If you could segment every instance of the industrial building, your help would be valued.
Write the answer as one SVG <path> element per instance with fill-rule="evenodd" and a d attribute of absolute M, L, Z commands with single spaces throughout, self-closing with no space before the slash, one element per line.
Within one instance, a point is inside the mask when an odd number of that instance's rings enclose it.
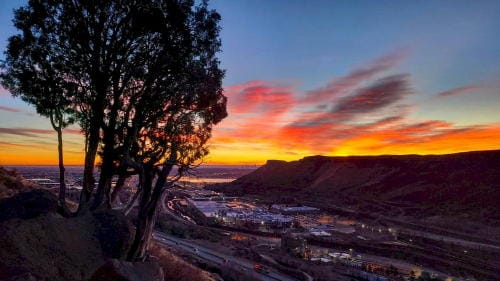
<path fill-rule="evenodd" d="M 275 204 L 271 206 L 270 210 L 274 212 L 277 212 L 282 214 L 291 215 L 305 214 L 316 213 L 320 211 L 318 208 L 311 207 L 307 206 L 292 206 L 277 204 Z"/>

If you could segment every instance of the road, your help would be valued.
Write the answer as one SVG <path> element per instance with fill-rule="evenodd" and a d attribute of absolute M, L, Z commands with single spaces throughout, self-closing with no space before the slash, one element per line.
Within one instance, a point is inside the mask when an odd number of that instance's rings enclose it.
<path fill-rule="evenodd" d="M 431 233 L 422 231 L 414 230 L 404 230 L 403 233 L 414 236 L 418 236 L 438 241 L 444 241 L 450 243 L 452 243 L 466 247 L 478 249 L 487 249 L 492 250 L 498 252 L 500 251 L 500 246 L 496 245 L 489 244 L 471 241 L 466 240 L 458 238 Z"/>
<path fill-rule="evenodd" d="M 444 279 L 451 276 L 450 275 L 430 268 L 421 266 L 417 266 L 409 262 L 402 260 L 385 257 L 365 254 L 362 255 L 362 260 L 368 262 L 385 265 L 387 266 L 392 265 L 399 269 L 397 270 L 408 275 L 410 271 L 419 272 L 426 271 L 432 274 L 435 274 L 439 276 Z M 452 280 L 462 281 L 464 279 L 453 277 Z"/>
<path fill-rule="evenodd" d="M 155 231 L 154 236 L 155 240 L 163 245 L 167 245 L 199 257 L 200 258 L 209 261 L 218 265 L 223 265 L 229 261 L 234 264 L 243 272 L 252 272 L 253 275 L 260 277 L 264 281 L 273 281 L 277 280 L 288 281 L 299 281 L 298 279 L 285 275 L 269 267 L 269 272 L 258 272 L 253 269 L 254 263 L 252 261 L 227 255 L 195 244 L 188 241 L 170 236 L 158 231 Z"/>

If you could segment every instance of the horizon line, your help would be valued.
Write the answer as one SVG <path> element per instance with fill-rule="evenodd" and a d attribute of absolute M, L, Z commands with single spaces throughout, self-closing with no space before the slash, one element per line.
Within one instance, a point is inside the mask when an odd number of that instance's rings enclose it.
<path fill-rule="evenodd" d="M 387 154 L 361 154 L 339 155 L 331 155 L 311 154 L 291 161 L 295 161 L 306 158 L 311 157 L 319 157 L 317 156 L 326 157 L 367 157 L 408 156 L 430 156 L 449 155 L 466 153 L 483 152 L 489 152 L 500 151 L 500 147 L 495 149 L 474 150 L 440 153 L 423 153 Z M 291 160 L 275 159 L 268 159 L 263 162 L 259 164 L 257 163 L 204 163 L 199 166 L 261 166 L 265 165 L 269 161 L 282 161 L 289 162 Z M 58 166 L 58 163 L 49 164 L 45 163 L 41 164 L 0 164 L 0 167 L 32 166 Z M 65 167 L 78 166 L 83 166 L 84 162 L 80 164 L 70 164 L 64 165 Z M 95 165 L 96 168 L 100 165 Z"/>

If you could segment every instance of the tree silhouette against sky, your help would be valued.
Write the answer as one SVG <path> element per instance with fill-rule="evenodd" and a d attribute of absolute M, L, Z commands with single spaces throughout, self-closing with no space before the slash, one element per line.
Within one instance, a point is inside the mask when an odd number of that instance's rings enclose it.
<path fill-rule="evenodd" d="M 139 208 L 135 238 L 128 256 L 128 260 L 140 260 L 144 258 L 155 220 L 157 210 L 164 190 L 208 154 L 207 142 L 211 135 L 212 127 L 226 117 L 226 98 L 221 90 L 224 71 L 220 69 L 217 54 L 220 50 L 219 27 L 220 15 L 209 9 L 205 1 L 196 6 L 193 1 L 168 0 L 104 1 L 62 1 L 42 0 L 32 1 L 26 6 L 16 10 L 14 24 L 21 33 L 10 38 L 3 67 L 2 82 L 9 90 L 35 106 L 40 114 L 50 117 L 58 134 L 69 121 L 76 120 L 85 136 L 85 161 L 83 185 L 78 213 L 111 208 L 112 178 L 118 176 L 120 184 L 114 189 L 119 189 L 126 178 L 132 175 L 139 175 Z M 95 189 L 93 174 L 97 154 L 101 162 L 99 180 Z M 62 140 L 60 146 L 62 166 Z"/>

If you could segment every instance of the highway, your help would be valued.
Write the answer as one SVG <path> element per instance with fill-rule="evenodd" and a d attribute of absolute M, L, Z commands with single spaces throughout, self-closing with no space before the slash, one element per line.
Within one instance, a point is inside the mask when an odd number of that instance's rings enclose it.
<path fill-rule="evenodd" d="M 170 236 L 159 231 L 155 231 L 154 236 L 155 240 L 161 244 L 169 246 L 185 252 L 187 252 L 200 258 L 218 265 L 222 265 L 228 262 L 232 263 L 236 269 L 239 269 L 243 272 L 250 272 L 254 276 L 258 276 L 264 281 L 273 281 L 277 280 L 290 281 L 300 281 L 297 279 L 279 272 L 272 268 L 267 267 L 269 272 L 256 272 L 253 267 L 255 263 L 249 260 L 238 258 L 224 254 L 202 246 L 200 246 L 185 240 Z"/>

